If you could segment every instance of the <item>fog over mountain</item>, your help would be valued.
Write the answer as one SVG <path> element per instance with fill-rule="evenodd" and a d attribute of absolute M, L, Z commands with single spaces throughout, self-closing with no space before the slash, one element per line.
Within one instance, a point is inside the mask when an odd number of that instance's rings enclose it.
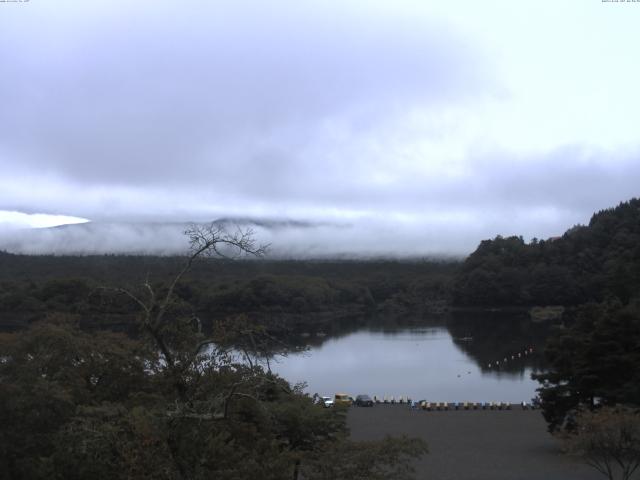
<path fill-rule="evenodd" d="M 0 3 L 0 136 L 0 249 L 25 252 L 171 252 L 182 247 L 179 224 L 228 217 L 266 221 L 290 219 L 293 223 L 279 227 L 258 225 L 255 231 L 283 255 L 416 255 L 469 253 L 481 239 L 521 233 L 526 238 L 555 236 L 577 223 L 586 223 L 591 213 L 638 195 L 640 182 L 640 64 L 636 61 L 640 4 L 575 0 L 530 2 L 476 1 L 447 2 L 400 0 L 298 2 L 290 0 L 267 2 L 208 1 L 176 2 L 103 0 L 83 1 Z M 22 230 L 85 220 L 92 223 L 60 229 Z"/>
<path fill-rule="evenodd" d="M 220 218 L 214 222 L 228 232 L 252 230 L 257 243 L 269 244 L 268 258 L 314 259 L 333 258 L 403 258 L 464 256 L 474 249 L 487 230 L 501 228 L 498 218 L 490 225 L 468 218 L 464 225 L 456 226 L 435 219 L 428 224 L 409 227 L 407 222 L 380 221 L 336 222 L 315 222 L 286 220 L 239 218 Z M 0 249 L 13 253 L 40 254 L 54 253 L 58 255 L 75 254 L 136 254 L 169 255 L 184 254 L 188 247 L 188 240 L 183 232 L 192 224 L 185 222 L 89 222 L 46 228 L 20 228 L 6 229 L 0 233 Z M 514 218 L 507 235 L 519 235 L 530 230 L 527 218 Z M 528 238 L 536 236 L 534 231 Z"/>
<path fill-rule="evenodd" d="M 251 228 L 258 243 L 269 244 L 267 258 L 288 259 L 358 258 L 412 258 L 424 256 L 448 256 L 462 254 L 474 246 L 462 243 L 455 245 L 447 244 L 446 239 L 451 232 L 402 232 L 379 225 L 361 223 L 357 225 L 282 221 L 254 221 L 250 219 L 237 219 L 223 223 L 228 232 L 232 232 L 238 228 L 244 231 Z M 0 248 L 11 253 L 72 255 L 101 254 L 127 254 L 182 255 L 188 250 L 188 240 L 183 233 L 190 224 L 182 223 L 90 223 L 35 229 L 16 229 L 0 233 Z M 416 243 L 414 238 L 422 236 L 423 243 Z"/>

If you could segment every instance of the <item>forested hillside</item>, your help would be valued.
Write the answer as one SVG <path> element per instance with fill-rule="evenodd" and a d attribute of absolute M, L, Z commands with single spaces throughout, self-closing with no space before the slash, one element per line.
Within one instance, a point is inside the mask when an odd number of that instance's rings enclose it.
<path fill-rule="evenodd" d="M 454 305 L 469 307 L 491 307 L 547 305 L 572 306 L 571 315 L 565 316 L 547 341 L 545 355 L 548 365 L 546 371 L 535 376 L 542 383 L 539 392 L 544 416 L 551 431 L 574 429 L 577 413 L 585 409 L 596 410 L 603 405 L 640 405 L 637 370 L 638 362 L 637 348 L 640 329 L 640 199 L 633 199 L 594 214 L 587 226 L 575 226 L 560 237 L 526 243 L 522 237 L 499 237 L 481 242 L 477 249 L 465 260 L 453 283 L 452 298 Z"/>
<path fill-rule="evenodd" d="M 324 262 L 251 260 L 241 261 L 228 261 L 217 259 L 201 259 L 175 291 L 177 298 L 205 321 L 239 313 L 250 313 L 255 319 L 276 317 L 287 322 L 288 329 L 304 321 L 311 324 L 313 315 L 322 315 L 323 321 L 335 320 L 340 315 L 372 313 L 380 309 L 398 311 L 435 307 L 440 308 L 448 302 L 451 281 L 458 263 L 442 261 L 371 261 L 367 262 L 349 261 Z M 147 280 L 159 288 L 166 285 L 179 269 L 184 257 L 108 256 L 37 256 L 15 255 L 0 252 L 0 324 L 6 328 L 23 327 L 45 314 L 62 313 L 79 315 L 86 326 L 125 327 L 139 310 L 131 300 L 115 292 L 117 288 L 136 288 Z"/>
<path fill-rule="evenodd" d="M 465 261 L 454 283 L 452 295 L 454 304 L 469 306 L 542 305 L 558 304 L 565 305 L 576 305 L 591 301 L 601 301 L 610 296 L 617 297 L 626 305 L 640 290 L 640 199 L 635 198 L 616 207 L 600 211 L 593 215 L 588 226 L 576 226 L 568 230 L 562 237 L 543 240 L 534 239 L 528 244 L 521 237 L 503 237 L 482 241 L 478 247 Z"/>
<path fill-rule="evenodd" d="M 246 236 L 220 236 L 218 230 L 193 230 L 190 255 L 168 285 L 146 279 L 138 289 L 108 288 L 104 291 L 117 297 L 102 296 L 103 287 L 94 287 L 82 280 L 46 280 L 41 286 L 30 279 L 24 280 L 34 293 L 25 297 L 37 303 L 39 321 L 16 333 L 0 333 L 0 424 L 0 478 L 23 479 L 229 479 L 315 479 L 356 478 L 350 472 L 357 471 L 362 478 L 408 479 L 413 470 L 411 460 L 427 452 L 422 440 L 403 437 L 367 442 L 352 442 L 348 437 L 344 406 L 328 409 L 303 392 L 304 385 L 291 385 L 259 361 L 272 351 L 272 338 L 262 325 L 253 322 L 246 316 L 234 316 L 206 331 L 193 311 L 187 294 L 176 295 L 183 277 L 189 272 L 196 259 L 222 244 L 232 244 L 249 255 L 262 255 Z M 86 331 L 79 321 L 119 298 L 118 308 L 134 316 L 132 336 L 106 331 Z"/>

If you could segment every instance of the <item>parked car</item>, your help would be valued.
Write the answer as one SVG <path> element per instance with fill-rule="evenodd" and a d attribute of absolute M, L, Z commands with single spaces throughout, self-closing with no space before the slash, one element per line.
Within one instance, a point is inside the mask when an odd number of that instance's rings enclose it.
<path fill-rule="evenodd" d="M 334 400 L 330 397 L 326 396 L 322 396 L 321 399 L 322 403 L 325 408 L 329 408 L 334 406 Z"/>
<path fill-rule="evenodd" d="M 352 398 L 347 394 L 341 393 L 336 393 L 334 399 L 334 404 L 337 405 L 342 405 L 351 406 L 353 402 Z"/>
<path fill-rule="evenodd" d="M 368 395 L 364 394 L 356 395 L 355 404 L 357 406 L 372 407 L 374 406 L 374 402 Z"/>

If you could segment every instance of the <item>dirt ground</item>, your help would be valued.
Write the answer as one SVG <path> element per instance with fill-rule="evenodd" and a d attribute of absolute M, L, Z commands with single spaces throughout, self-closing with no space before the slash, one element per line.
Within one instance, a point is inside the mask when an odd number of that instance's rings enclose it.
<path fill-rule="evenodd" d="M 595 470 L 581 463 L 579 459 L 567 457 L 560 452 L 557 442 L 547 432 L 545 423 L 539 410 L 522 410 L 516 405 L 512 410 L 422 411 L 399 405 L 377 405 L 372 408 L 352 407 L 347 417 L 353 440 L 381 439 L 386 435 L 406 435 L 423 438 L 428 444 L 429 453 L 416 462 L 416 478 L 434 480 L 462 479 L 468 480 L 596 480 L 605 478 Z"/>

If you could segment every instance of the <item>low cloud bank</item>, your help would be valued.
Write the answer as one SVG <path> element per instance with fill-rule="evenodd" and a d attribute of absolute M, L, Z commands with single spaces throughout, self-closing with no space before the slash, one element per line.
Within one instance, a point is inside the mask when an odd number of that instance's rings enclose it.
<path fill-rule="evenodd" d="M 297 259 L 312 258 L 334 258 L 407 257 L 453 255 L 463 255 L 473 250 L 477 242 L 467 236 L 451 241 L 455 234 L 451 229 L 445 232 L 434 229 L 423 229 L 391 223 L 331 224 L 315 224 L 299 222 L 244 222 L 230 225 L 228 229 L 252 229 L 258 243 L 269 244 L 269 257 Z M 0 249 L 11 253 L 30 254 L 81 255 L 94 254 L 127 254 L 168 255 L 185 254 L 188 249 L 188 240 L 184 233 L 188 223 L 87 223 L 52 228 L 12 230 L 0 232 Z"/>
<path fill-rule="evenodd" d="M 527 240 L 534 236 L 543 238 L 564 233 L 555 229 L 560 220 L 557 215 L 546 216 L 541 223 L 548 223 L 544 228 L 532 232 L 531 215 L 521 216 L 513 215 L 510 231 L 504 231 L 502 218 L 481 221 L 471 218 L 455 223 L 444 221 L 429 223 L 394 220 L 363 219 L 350 223 L 239 219 L 223 220 L 228 231 L 252 229 L 257 243 L 270 245 L 269 258 L 301 259 L 391 257 L 396 258 L 445 256 L 464 256 L 473 251 L 481 240 L 499 235 L 523 235 Z M 83 224 L 61 226 L 52 228 L 10 230 L 0 231 L 0 249 L 13 253 L 71 255 L 112 254 L 174 255 L 187 253 L 188 240 L 184 233 L 190 224 L 185 222 L 157 223 L 92 222 Z M 566 218 L 566 229 L 578 222 Z"/>

